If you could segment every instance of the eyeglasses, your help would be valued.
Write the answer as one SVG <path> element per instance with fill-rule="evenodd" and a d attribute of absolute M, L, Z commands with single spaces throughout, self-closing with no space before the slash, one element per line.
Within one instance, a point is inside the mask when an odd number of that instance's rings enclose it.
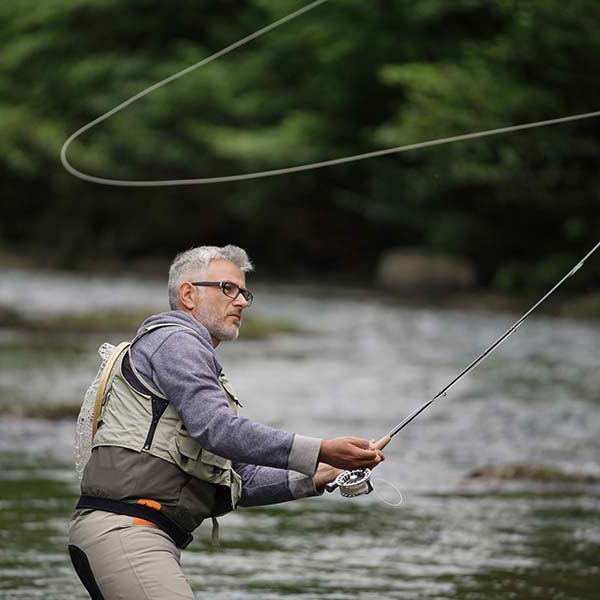
<path fill-rule="evenodd" d="M 202 281 L 200 282 L 192 282 L 192 285 L 197 286 L 216 287 L 220 287 L 224 295 L 229 297 L 235 299 L 241 294 L 246 301 L 248 307 L 252 304 L 254 295 L 249 290 L 240 287 L 236 284 L 230 281 L 210 282 Z"/>

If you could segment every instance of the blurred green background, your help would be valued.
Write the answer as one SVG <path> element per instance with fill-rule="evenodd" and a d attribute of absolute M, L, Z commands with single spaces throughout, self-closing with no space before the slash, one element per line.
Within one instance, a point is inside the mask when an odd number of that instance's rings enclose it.
<path fill-rule="evenodd" d="M 154 189 L 107 188 L 79 181 L 64 171 L 58 160 L 60 147 L 70 133 L 149 85 L 193 63 L 307 3 L 297 0 L 66 0 L 22 0 L 0 4 L 0 249 L 5 263 L 16 259 L 71 269 L 85 264 L 172 258 L 175 253 L 194 244 L 233 242 L 248 248 L 265 276 L 373 280 L 383 253 L 396 247 L 468 261 L 474 288 L 513 293 L 536 293 L 551 284 L 597 241 L 600 222 L 600 120 L 592 120 L 402 154 L 302 174 L 233 184 Z M 205 177 L 287 166 L 446 136 L 599 109 L 600 3 L 596 0 L 376 0 L 333 0 L 305 16 L 149 96 L 88 133 L 72 146 L 69 156 L 75 166 L 98 176 L 136 179 Z M 600 267 L 589 266 L 570 289 L 588 293 L 599 287 Z"/>

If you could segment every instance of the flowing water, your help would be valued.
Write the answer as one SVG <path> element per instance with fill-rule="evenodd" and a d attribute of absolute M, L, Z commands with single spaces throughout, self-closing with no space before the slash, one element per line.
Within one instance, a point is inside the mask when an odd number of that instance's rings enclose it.
<path fill-rule="evenodd" d="M 469 479 L 468 474 L 478 467 L 518 463 L 546 465 L 570 474 L 583 473 L 600 476 L 600 370 L 600 324 L 533 316 L 507 343 L 394 439 L 375 475 L 393 483 L 402 493 L 402 505 L 393 508 L 373 495 L 347 500 L 336 494 L 276 506 L 236 511 L 222 519 L 222 547 L 211 548 L 209 526 L 198 529 L 195 542 L 183 554 L 183 565 L 198 598 L 225 599 L 325 598 L 332 599 L 441 598 L 591 599 L 600 597 L 600 486 L 596 484 Z M 315 436 L 355 435 L 379 438 L 417 406 L 434 395 L 516 319 L 515 315 L 405 308 L 365 294 L 259 286 L 254 310 L 263 317 L 289 319 L 305 329 L 303 334 L 277 335 L 265 340 L 241 340 L 218 348 L 221 360 L 244 405 L 244 414 L 273 426 Z M 82 599 L 87 597 L 72 570 L 65 551 L 68 520 L 79 490 L 71 459 L 74 418 L 53 420 L 18 417 L 14 408 L 76 403 L 97 369 L 96 347 L 104 341 L 118 342 L 132 334 L 89 335 L 35 333 L 6 329 L 0 331 L 0 599 Z M 163 283 L 133 278 L 101 278 L 13 270 L 0 273 L 0 306 L 12 306 L 38 315 L 138 307 L 157 312 L 164 309 Z M 399 496 L 388 484 L 376 479 L 375 488 L 385 501 L 394 502 Z"/>

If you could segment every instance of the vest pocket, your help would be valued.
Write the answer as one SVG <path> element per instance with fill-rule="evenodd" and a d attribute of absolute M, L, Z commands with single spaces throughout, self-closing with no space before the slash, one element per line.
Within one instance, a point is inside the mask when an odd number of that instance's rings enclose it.
<path fill-rule="evenodd" d="M 195 475 L 206 481 L 221 485 L 230 485 L 230 471 L 231 461 L 210 452 L 203 448 L 201 451 L 199 458 L 195 465 Z"/>
<path fill-rule="evenodd" d="M 211 483 L 229 487 L 236 476 L 231 468 L 231 461 L 205 449 L 189 435 L 183 424 L 180 420 L 175 426 L 176 435 L 174 436 L 175 450 L 174 462 L 185 472 L 201 480 Z"/>
<path fill-rule="evenodd" d="M 178 452 L 187 460 L 197 461 L 202 449 L 200 445 L 192 438 L 189 435 L 179 432 L 176 437 L 176 444 Z"/>
<path fill-rule="evenodd" d="M 228 470 L 231 464 L 231 461 L 222 457 L 212 453 L 205 449 L 202 449 L 200 458 L 203 463 L 217 468 L 223 470 Z"/>
<path fill-rule="evenodd" d="M 176 445 L 179 456 L 178 464 L 186 472 L 200 479 L 205 481 L 222 485 L 229 485 L 230 479 L 229 470 L 231 466 L 231 461 L 208 451 L 204 449 L 192 438 L 185 431 L 180 431 L 175 438 Z"/>

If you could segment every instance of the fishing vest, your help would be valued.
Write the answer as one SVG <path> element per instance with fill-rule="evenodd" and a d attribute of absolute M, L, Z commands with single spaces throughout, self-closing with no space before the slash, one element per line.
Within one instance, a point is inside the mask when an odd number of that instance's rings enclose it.
<path fill-rule="evenodd" d="M 131 360 L 131 347 L 144 336 L 159 328 L 172 327 L 194 330 L 178 323 L 161 323 L 144 329 L 132 340 L 117 360 L 110 375 L 94 437 L 92 455 L 85 469 L 81 491 L 87 499 L 94 496 L 136 505 L 143 498 L 147 507 L 159 505 L 162 514 L 190 533 L 204 518 L 217 516 L 235 508 L 241 496 L 241 477 L 233 470 L 231 461 L 207 450 L 189 435 L 179 415 L 163 394 L 140 375 Z M 240 404 L 225 376 L 221 374 L 218 380 L 232 410 L 235 414 Z M 139 496 L 131 489 L 131 470 L 147 474 L 140 485 Z M 151 493 L 152 482 L 158 494 L 166 497 L 167 501 L 156 502 Z M 211 502 L 211 496 L 217 488 L 222 502 Z M 228 501 L 225 509 L 222 501 L 223 491 L 227 491 Z M 112 480 L 107 464 L 113 467 Z"/>

